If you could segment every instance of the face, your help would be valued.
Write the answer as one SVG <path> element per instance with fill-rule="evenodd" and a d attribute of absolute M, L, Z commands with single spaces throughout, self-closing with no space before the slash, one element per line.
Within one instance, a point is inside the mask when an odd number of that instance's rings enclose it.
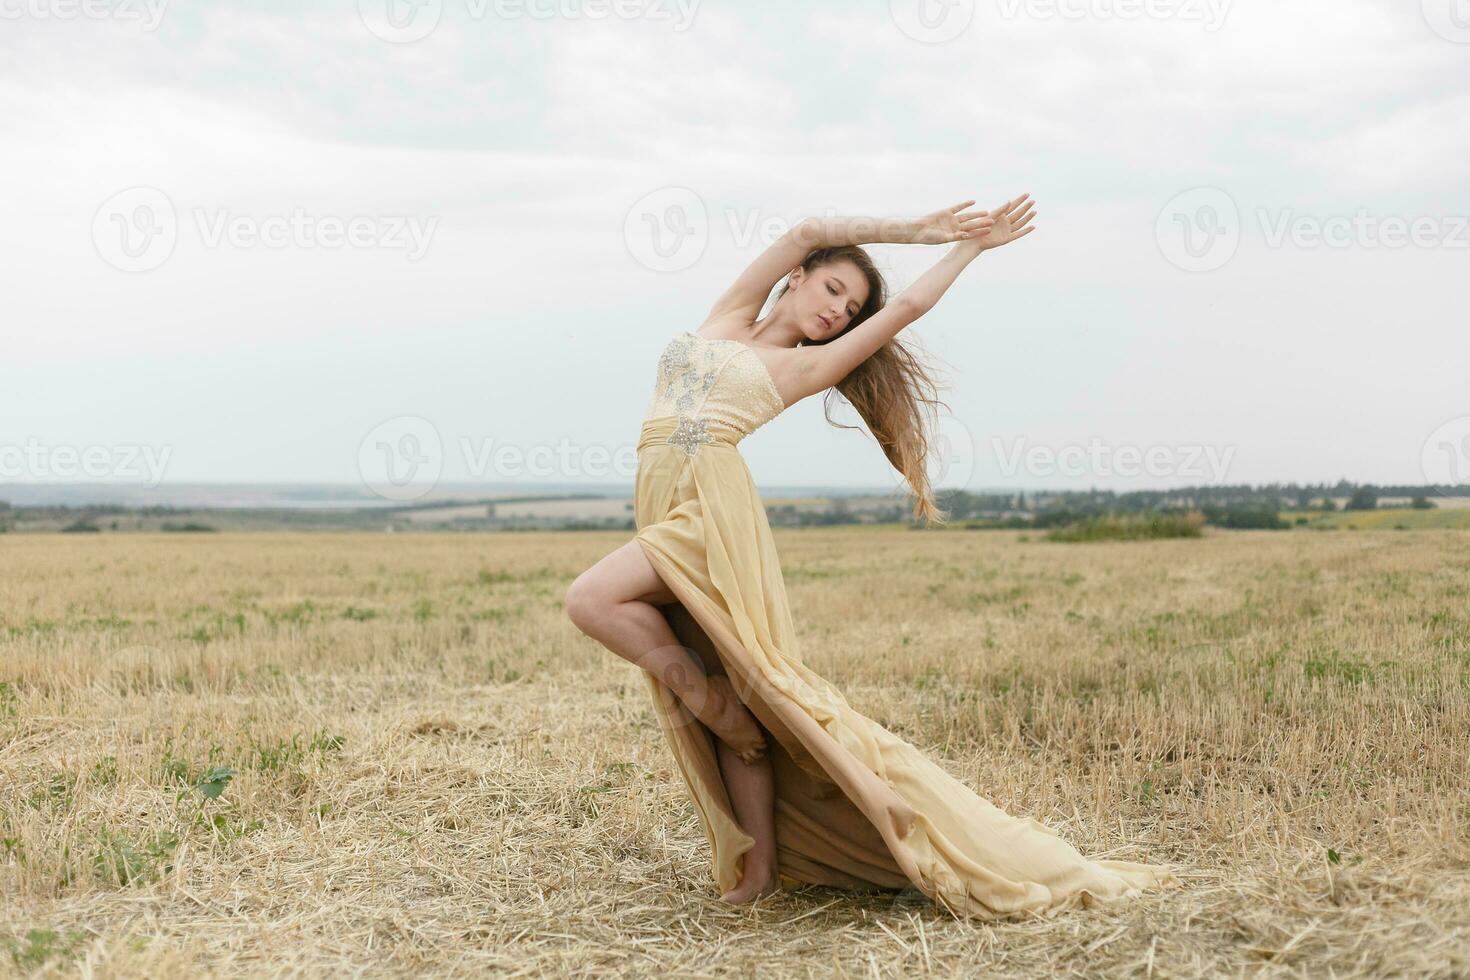
<path fill-rule="evenodd" d="M 808 271 L 798 268 L 792 272 L 788 299 L 794 306 L 794 314 L 801 329 L 809 339 L 821 341 L 840 334 L 860 311 L 867 299 L 869 291 L 867 280 L 855 263 L 844 259 Z"/>

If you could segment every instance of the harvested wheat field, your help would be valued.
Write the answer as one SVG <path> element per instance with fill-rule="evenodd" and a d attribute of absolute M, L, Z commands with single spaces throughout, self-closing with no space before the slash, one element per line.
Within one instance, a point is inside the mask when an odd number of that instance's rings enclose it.
<path fill-rule="evenodd" d="M 1470 531 L 1211 532 L 1201 539 L 1063 544 L 1011 532 L 915 531 L 884 527 L 776 531 L 807 664 L 839 685 L 853 705 L 916 744 L 998 806 L 1050 823 L 1087 855 L 1175 863 L 1185 884 L 1124 905 L 1026 921 L 956 921 L 916 892 L 864 896 L 811 887 L 749 906 L 724 906 L 710 877 L 707 847 L 636 670 L 578 632 L 561 611 L 565 586 L 628 534 L 0 536 L 0 971 L 92 977 L 290 975 L 759 975 L 1467 976 L 1470 957 Z"/>

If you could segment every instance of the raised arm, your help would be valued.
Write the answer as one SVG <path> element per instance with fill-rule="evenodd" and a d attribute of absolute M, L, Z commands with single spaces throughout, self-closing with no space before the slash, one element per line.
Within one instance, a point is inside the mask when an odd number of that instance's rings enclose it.
<path fill-rule="evenodd" d="M 800 223 L 802 240 L 811 243 L 809 248 L 886 243 L 897 244 L 942 244 L 966 239 L 988 232 L 994 220 L 987 211 L 965 211 L 976 202 L 972 199 L 919 217 L 834 217 L 808 218 Z"/>
<path fill-rule="evenodd" d="M 708 319 L 738 312 L 748 320 L 755 320 L 776 282 L 798 265 L 815 249 L 845 245 L 874 243 L 935 244 L 972 239 L 989 231 L 995 221 L 986 211 L 964 211 L 975 201 L 971 200 L 916 218 L 888 217 L 809 217 L 801 220 L 763 251 L 719 298 L 711 309 Z"/>
<path fill-rule="evenodd" d="M 1035 208 L 1029 194 L 1023 194 L 993 211 L 993 224 L 982 234 L 969 236 L 960 241 L 938 262 L 875 314 L 834 340 L 803 350 L 810 363 L 800 373 L 804 379 L 803 396 L 837 384 L 855 368 L 898 334 L 904 328 L 932 309 L 968 264 L 984 252 L 1023 237 L 1034 230 Z"/>

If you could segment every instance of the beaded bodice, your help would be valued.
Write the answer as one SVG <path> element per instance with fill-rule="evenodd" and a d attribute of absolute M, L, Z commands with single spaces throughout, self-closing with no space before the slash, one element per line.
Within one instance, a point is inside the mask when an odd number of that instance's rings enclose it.
<path fill-rule="evenodd" d="M 707 426 L 715 420 L 728 424 L 746 436 L 781 413 L 785 405 L 763 360 L 747 345 L 735 340 L 703 338 L 687 330 L 671 339 L 659 358 L 655 388 L 646 407 L 645 420 L 671 415 L 678 418 L 678 426 L 667 442 L 681 447 L 692 457 L 701 445 L 715 441 Z"/>

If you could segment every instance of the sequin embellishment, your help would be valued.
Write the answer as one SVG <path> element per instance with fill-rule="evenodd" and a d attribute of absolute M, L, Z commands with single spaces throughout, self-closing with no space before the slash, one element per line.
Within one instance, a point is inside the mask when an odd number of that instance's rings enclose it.
<path fill-rule="evenodd" d="M 735 340 L 703 338 L 689 331 L 672 338 L 659 360 L 656 385 L 646 413 L 648 418 L 664 415 L 677 417 L 677 429 L 663 441 L 679 447 L 689 457 L 694 457 L 702 446 L 719 441 L 711 425 L 718 422 L 738 432 L 737 440 L 777 415 L 786 407 L 767 369 L 748 346 Z"/>
<path fill-rule="evenodd" d="M 713 443 L 715 436 L 707 430 L 708 420 L 702 416 L 680 415 L 677 428 L 666 440 L 667 444 L 679 446 L 688 456 L 694 456 L 701 445 Z"/>

